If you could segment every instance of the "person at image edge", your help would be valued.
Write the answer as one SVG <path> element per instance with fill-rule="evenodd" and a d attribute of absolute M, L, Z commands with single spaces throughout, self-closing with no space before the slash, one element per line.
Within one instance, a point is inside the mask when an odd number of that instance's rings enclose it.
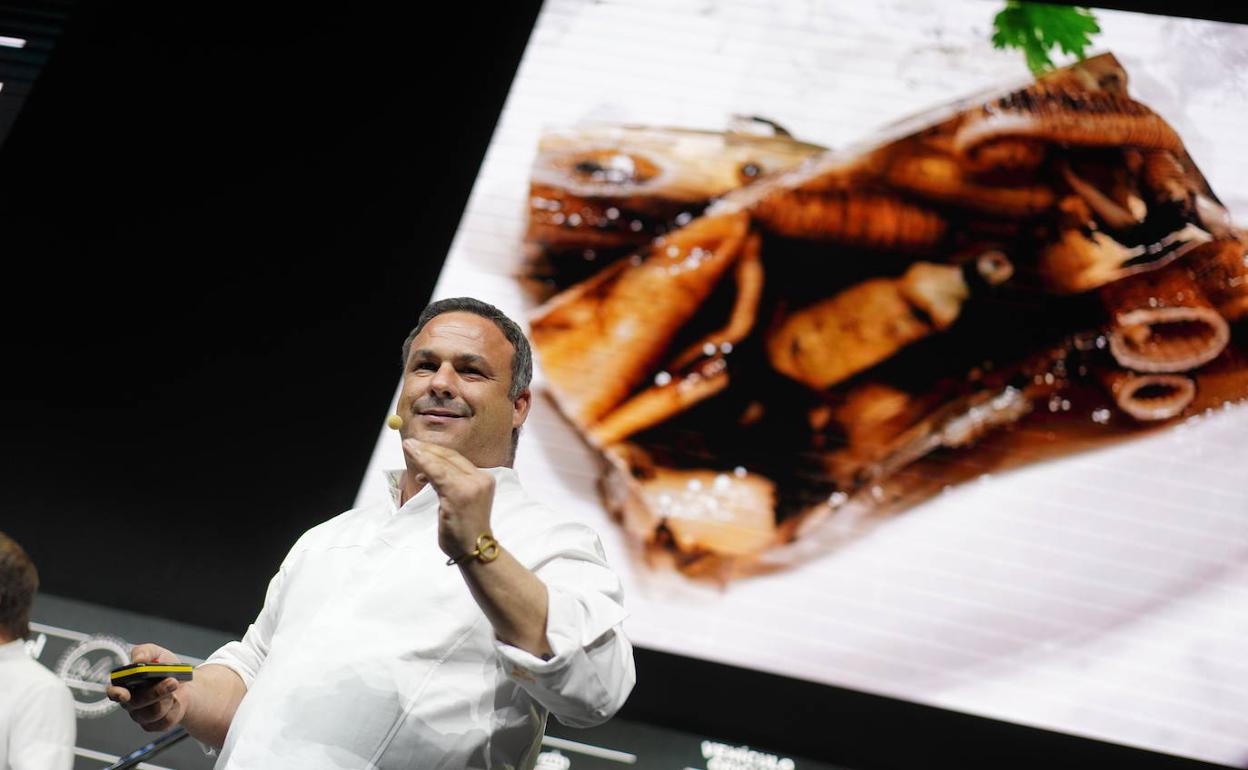
<path fill-rule="evenodd" d="M 28 654 L 25 639 L 30 633 L 29 618 L 39 584 L 38 572 L 33 562 L 20 544 L 0 531 L 0 770 L 69 770 L 73 767 L 76 738 L 76 714 L 73 696 L 66 683 Z"/>

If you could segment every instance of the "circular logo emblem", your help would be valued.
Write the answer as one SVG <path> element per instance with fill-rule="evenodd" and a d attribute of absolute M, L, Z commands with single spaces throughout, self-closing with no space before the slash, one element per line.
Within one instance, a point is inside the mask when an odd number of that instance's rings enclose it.
<path fill-rule="evenodd" d="M 55 668 L 57 674 L 69 687 L 74 697 L 76 712 L 80 718 L 94 718 L 104 716 L 120 706 L 106 698 L 105 692 L 111 670 L 130 661 L 129 644 L 123 640 L 115 637 L 95 635 L 78 642 L 63 653 Z"/>
<path fill-rule="evenodd" d="M 535 770 L 568 770 L 571 765 L 570 759 L 556 750 L 540 753 L 537 759 Z"/>

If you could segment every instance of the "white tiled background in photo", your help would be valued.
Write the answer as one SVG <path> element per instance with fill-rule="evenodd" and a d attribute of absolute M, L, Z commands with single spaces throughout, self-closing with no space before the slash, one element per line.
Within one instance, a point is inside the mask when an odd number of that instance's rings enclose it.
<path fill-rule="evenodd" d="M 1235 406 L 1111 448 L 1036 465 L 952 489 L 786 571 L 715 588 L 645 566 L 605 513 L 595 489 L 598 463 L 545 397 L 539 369 L 534 404 L 516 465 L 532 494 L 596 527 L 626 587 L 630 638 L 643 646 L 1215 762 L 1248 764 L 1248 405 Z M 840 148 L 897 118 L 982 90 L 1028 79 L 1021 52 L 994 50 L 989 42 L 992 18 L 1005 4 L 989 0 L 850 2 L 600 2 L 553 0 L 542 10 L 436 289 L 434 298 L 471 294 L 523 320 L 533 308 L 517 281 L 530 169 L 541 130 L 598 121 L 723 130 L 734 112 L 767 116 L 805 140 Z M 1175 126 L 1194 159 L 1242 227 L 1248 214 L 1248 27 L 1099 10 L 1095 52 L 1113 51 L 1128 72 L 1130 91 Z M 396 434 L 383 429 L 359 499 L 385 494 L 379 468 L 402 466 Z"/>

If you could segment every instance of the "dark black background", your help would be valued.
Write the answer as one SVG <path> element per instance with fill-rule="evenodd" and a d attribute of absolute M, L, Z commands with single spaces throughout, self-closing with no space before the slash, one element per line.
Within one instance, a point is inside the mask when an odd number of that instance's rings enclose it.
<path fill-rule="evenodd" d="M 0 155 L 0 230 L 5 261 L 2 525 L 32 550 L 49 591 L 226 629 L 241 629 L 258 607 L 268 577 L 298 534 L 310 524 L 351 505 L 399 375 L 399 346 L 428 298 L 534 20 L 537 3 L 509 3 L 487 13 L 465 8 L 439 18 L 356 9 L 311 13 L 216 1 L 141 5 L 80 3 Z M 146 559 L 132 550 L 135 537 L 148 539 L 154 551 Z"/>
<path fill-rule="evenodd" d="M 0 154 L 0 384 L 0 526 L 26 546 L 42 570 L 44 591 L 239 633 L 259 607 L 267 580 L 292 542 L 308 526 L 351 505 L 399 375 L 399 345 L 429 296 L 539 8 L 533 1 L 397 10 L 379 5 L 310 7 L 195 0 L 163 4 L 79 2 Z M 895 701 L 639 650 L 639 682 L 626 716 L 862 767 L 964 764 L 1191 766 L 1174 760 Z M 1243 21 L 1243 9 L 1121 2 L 1115 6 Z"/>

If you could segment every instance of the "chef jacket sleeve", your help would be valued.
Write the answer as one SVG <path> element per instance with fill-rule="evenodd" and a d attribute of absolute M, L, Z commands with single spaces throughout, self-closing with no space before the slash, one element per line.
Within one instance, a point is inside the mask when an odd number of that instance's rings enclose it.
<path fill-rule="evenodd" d="M 509 676 L 566 726 L 587 727 L 605 722 L 622 706 L 636 682 L 632 647 L 621 626 L 626 616 L 619 577 L 608 567 L 600 541 L 591 528 L 565 521 L 544 532 L 536 540 L 540 545 L 536 556 L 530 548 L 520 558 L 548 587 L 547 640 L 554 654 L 547 660 L 496 639 L 495 645 Z"/>
<path fill-rule="evenodd" d="M 249 690 L 269 652 L 277 620 L 287 567 L 284 562 L 276 575 L 270 581 L 262 609 L 241 640 L 229 642 L 217 650 L 204 661 L 203 665 L 215 664 L 230 667 L 241 679 Z"/>

